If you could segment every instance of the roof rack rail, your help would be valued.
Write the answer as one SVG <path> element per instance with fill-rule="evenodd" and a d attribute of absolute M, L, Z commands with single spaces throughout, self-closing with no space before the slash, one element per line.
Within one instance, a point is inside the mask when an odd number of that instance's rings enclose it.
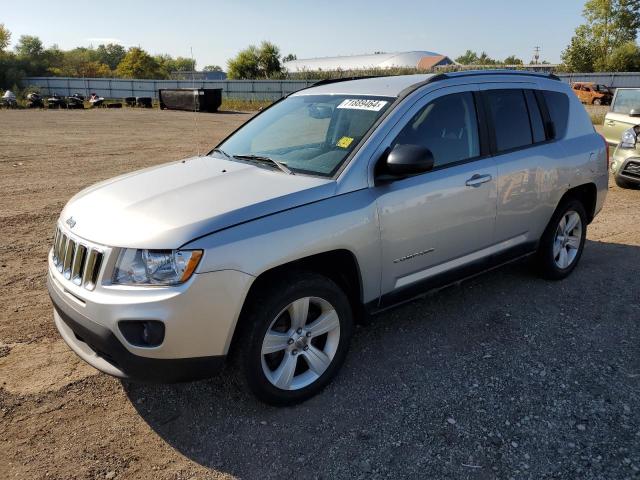
<path fill-rule="evenodd" d="M 468 76 L 493 75 L 512 75 L 531 76 L 551 79 L 561 81 L 559 77 L 552 73 L 536 72 L 525 70 L 499 69 L 491 69 L 487 70 L 473 70 L 441 73 L 437 76 L 441 75 L 445 78 L 455 78 Z"/>
<path fill-rule="evenodd" d="M 384 76 L 382 75 L 372 75 L 370 76 L 355 76 L 326 79 L 320 80 L 312 84 L 311 87 L 314 87 L 324 85 L 348 81 L 365 79 L 374 78 L 379 78 Z"/>

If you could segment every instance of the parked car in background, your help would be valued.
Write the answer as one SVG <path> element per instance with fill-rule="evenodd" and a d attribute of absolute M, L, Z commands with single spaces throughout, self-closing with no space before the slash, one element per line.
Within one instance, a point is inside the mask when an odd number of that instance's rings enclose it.
<path fill-rule="evenodd" d="M 624 132 L 637 125 L 640 124 L 640 88 L 618 88 L 613 98 L 611 107 L 605 116 L 603 131 L 604 136 L 609 144 L 613 146 L 619 143 Z"/>
<path fill-rule="evenodd" d="M 592 82 L 576 82 L 572 84 L 572 89 L 582 103 L 592 105 L 610 105 L 613 95 L 611 91 L 607 86 L 600 84 L 596 84 Z"/>
<path fill-rule="evenodd" d="M 294 404 L 313 396 L 331 381 L 345 360 L 356 320 L 505 263 L 534 254 L 540 275 L 555 280 L 566 278 L 578 264 L 585 244 L 587 226 L 602 208 L 608 188 L 607 146 L 569 86 L 554 76 L 512 71 L 485 71 L 328 81 L 293 93 L 255 116 L 206 155 L 149 168 L 97 184 L 75 195 L 61 212 L 48 262 L 48 287 L 54 307 L 54 321 L 62 337 L 79 356 L 102 371 L 124 378 L 170 381 L 212 376 L 229 354 L 242 382 L 263 401 L 278 405 Z M 421 348 L 421 338 L 407 338 L 407 348 Z M 372 366 L 352 365 L 364 371 Z"/>

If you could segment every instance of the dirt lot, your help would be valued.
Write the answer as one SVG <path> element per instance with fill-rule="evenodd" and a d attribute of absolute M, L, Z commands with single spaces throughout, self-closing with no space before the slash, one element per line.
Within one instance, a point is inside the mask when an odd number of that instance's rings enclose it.
<path fill-rule="evenodd" d="M 612 185 L 605 209 L 590 227 L 585 254 L 573 277 L 553 284 L 534 277 L 525 264 L 512 265 L 383 314 L 356 331 L 352 349 L 341 375 L 323 394 L 294 409 L 269 408 L 239 393 L 224 376 L 200 383 L 164 386 L 130 384 L 98 373 L 71 354 L 54 330 L 45 284 L 46 254 L 52 239 L 54 221 L 66 200 L 83 187 L 116 174 L 193 154 L 198 142 L 203 150 L 249 117 L 245 114 L 198 115 L 198 133 L 189 113 L 126 110 L 120 111 L 0 111 L 0 387 L 0 478 L 154 478 L 280 478 L 303 475 L 309 478 L 516 478 L 619 479 L 640 477 L 640 190 L 624 191 Z"/>

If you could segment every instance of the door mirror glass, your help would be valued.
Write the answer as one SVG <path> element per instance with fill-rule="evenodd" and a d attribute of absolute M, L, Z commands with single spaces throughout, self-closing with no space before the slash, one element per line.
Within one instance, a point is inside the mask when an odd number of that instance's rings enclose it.
<path fill-rule="evenodd" d="M 423 173 L 432 170 L 434 165 L 434 158 L 432 153 L 426 146 L 411 144 L 396 144 L 386 157 L 386 173 L 393 176 L 408 176 Z"/>

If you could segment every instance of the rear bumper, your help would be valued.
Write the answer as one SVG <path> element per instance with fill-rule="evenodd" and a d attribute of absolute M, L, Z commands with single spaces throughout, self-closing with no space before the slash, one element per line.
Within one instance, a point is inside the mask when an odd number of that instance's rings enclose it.
<path fill-rule="evenodd" d="M 100 371 L 117 377 L 143 381 L 167 383 L 200 379 L 212 376 L 220 370 L 225 360 L 225 355 L 201 357 L 168 359 L 143 357 L 130 352 L 113 333 L 111 330 L 92 321 L 66 305 L 56 288 L 51 285 L 52 280 L 48 279 L 48 289 L 54 308 L 54 322 L 62 337 L 72 350 L 88 363 Z"/>

